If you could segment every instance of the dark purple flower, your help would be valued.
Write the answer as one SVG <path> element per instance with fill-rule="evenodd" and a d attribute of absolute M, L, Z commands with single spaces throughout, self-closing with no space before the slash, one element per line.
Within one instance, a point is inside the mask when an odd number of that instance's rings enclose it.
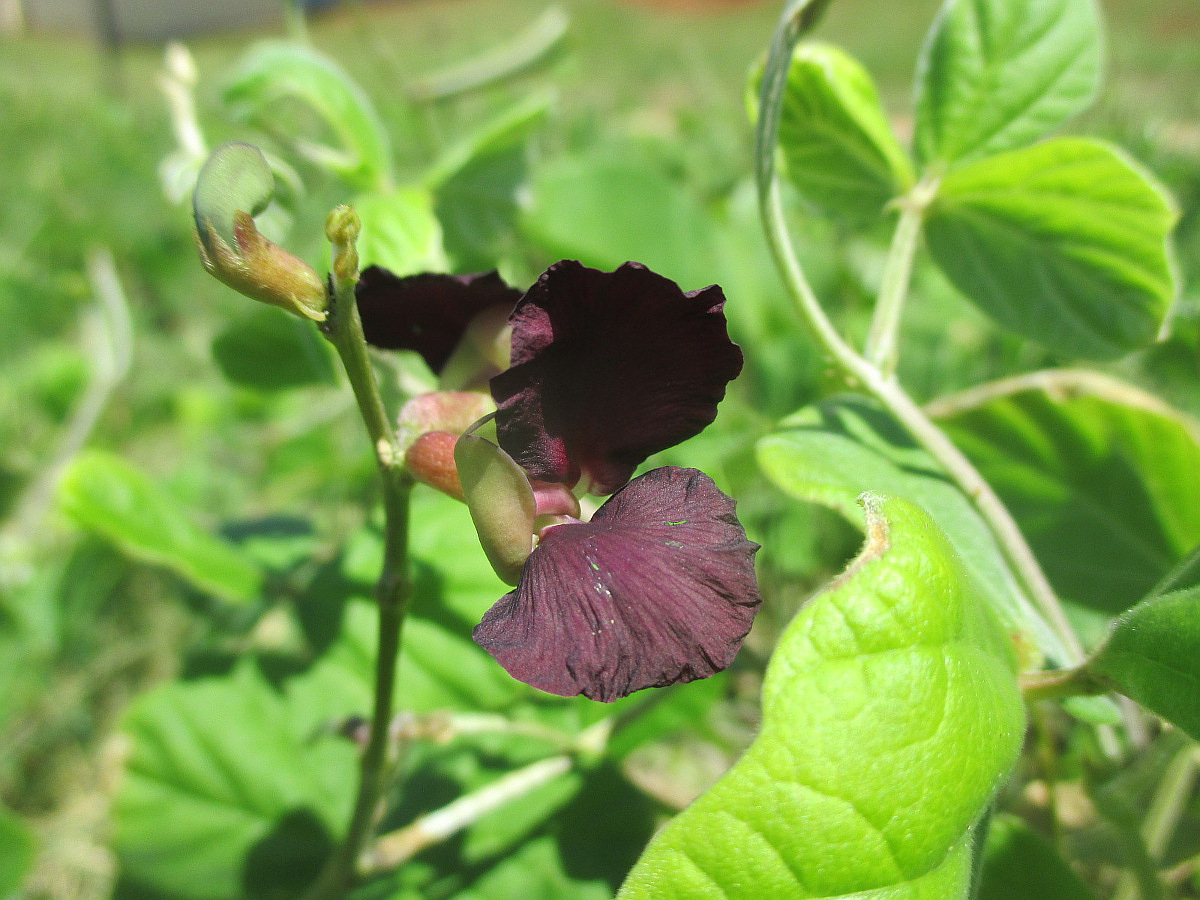
<path fill-rule="evenodd" d="M 497 423 L 499 443 L 535 480 L 573 484 L 581 480 L 591 493 L 608 494 L 623 485 L 647 457 L 695 435 L 712 422 L 729 381 L 741 371 L 742 353 L 728 336 L 723 308 L 726 299 L 717 285 L 686 293 L 674 282 L 636 263 L 627 263 L 609 274 L 572 261 L 562 261 L 550 267 L 518 303 L 509 320 L 513 330 L 511 368 L 492 378 L 491 389 L 498 406 Z"/>
<path fill-rule="evenodd" d="M 410 473 L 465 501 L 495 571 L 516 587 L 485 614 L 473 637 L 513 676 L 547 692 L 612 702 L 637 690 L 706 678 L 731 664 L 761 602 L 753 567 L 756 550 L 735 516 L 735 503 L 698 470 L 666 467 L 629 479 L 647 457 L 695 435 L 712 422 L 729 381 L 740 372 L 743 355 L 727 334 L 723 292 L 716 286 L 690 292 L 634 262 L 607 273 L 567 260 L 551 266 L 522 298 L 496 276 L 416 275 L 401 279 L 373 266 L 364 272 L 356 294 L 367 339 L 377 347 L 418 350 L 446 387 L 478 387 L 487 376 L 498 408 L 493 431 L 466 393 L 441 392 L 412 400 L 400 422 Z M 588 522 L 579 521 L 579 493 L 613 494 Z"/>
<path fill-rule="evenodd" d="M 761 602 L 754 571 L 754 555 L 759 546 L 749 541 L 735 515 L 735 502 L 720 491 L 709 477 L 695 469 L 664 467 L 635 478 L 607 500 L 589 522 L 549 527 L 527 560 L 518 585 L 486 613 L 473 638 L 516 678 L 547 692 L 567 696 L 581 694 L 607 703 L 644 688 L 687 682 L 712 675 L 731 664 Z"/>
<path fill-rule="evenodd" d="M 468 331 L 471 322 L 489 309 L 498 308 L 500 318 L 507 314 L 521 296 L 520 291 L 505 284 L 496 272 L 460 276 L 426 273 L 400 277 L 378 266 L 370 266 L 362 272 L 356 290 L 356 297 L 367 343 L 383 349 L 404 349 L 417 351 L 435 373 L 440 374 Z"/>

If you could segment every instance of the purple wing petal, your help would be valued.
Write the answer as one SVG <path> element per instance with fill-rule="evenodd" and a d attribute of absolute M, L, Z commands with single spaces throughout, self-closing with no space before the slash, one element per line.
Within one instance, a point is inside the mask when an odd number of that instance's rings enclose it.
<path fill-rule="evenodd" d="M 590 522 L 550 528 L 526 562 L 519 586 L 490 609 L 474 632 L 474 639 L 514 677 L 544 691 L 565 696 L 580 694 L 608 703 L 638 690 L 701 679 L 727 667 L 733 660 L 761 602 L 754 570 L 755 543 L 749 542 L 735 515 L 735 502 L 721 492 L 707 475 L 694 469 L 664 467 L 639 476 L 608 500 Z"/>
<path fill-rule="evenodd" d="M 693 436 L 713 421 L 728 382 L 741 371 L 742 351 L 728 338 L 722 290 L 716 286 L 685 293 L 673 282 L 636 263 L 627 263 L 611 274 L 565 260 L 550 267 L 520 301 L 509 320 L 513 327 L 512 368 L 492 378 L 491 387 L 499 408 L 497 423 L 500 445 L 537 480 L 575 484 L 582 476 L 593 493 L 606 494 L 619 488 L 648 456 Z"/>
<path fill-rule="evenodd" d="M 472 319 L 485 310 L 495 306 L 511 308 L 521 296 L 520 291 L 505 284 L 495 272 L 458 276 L 430 273 L 399 277 L 378 266 L 371 266 L 362 272 L 355 292 L 367 342 L 383 349 L 405 349 L 419 352 L 434 372 L 439 373 L 464 335 Z"/>

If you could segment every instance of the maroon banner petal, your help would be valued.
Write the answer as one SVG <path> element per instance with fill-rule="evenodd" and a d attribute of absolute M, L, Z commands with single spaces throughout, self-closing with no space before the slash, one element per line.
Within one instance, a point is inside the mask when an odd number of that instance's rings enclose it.
<path fill-rule="evenodd" d="M 581 479 L 592 493 L 607 494 L 619 488 L 648 456 L 697 434 L 713 420 L 728 383 L 741 371 L 742 353 L 728 336 L 721 288 L 714 286 L 686 293 L 674 282 L 636 263 L 627 263 L 609 274 L 571 261 L 562 261 L 550 267 L 521 299 L 509 320 L 513 328 L 512 367 L 490 380 L 498 407 L 497 426 L 500 445 L 537 480 L 573 484 Z"/>
<path fill-rule="evenodd" d="M 430 273 L 399 277 L 378 266 L 371 266 L 362 272 L 356 290 L 356 297 L 367 343 L 383 349 L 405 349 L 419 352 L 433 371 L 439 374 L 464 335 L 472 319 L 485 310 L 495 306 L 512 308 L 521 296 L 520 291 L 505 284 L 496 272 L 458 276 Z"/>
<path fill-rule="evenodd" d="M 749 541 L 735 514 L 735 502 L 720 491 L 708 476 L 695 469 L 663 467 L 636 478 L 608 500 L 589 522 L 550 527 L 526 562 L 518 587 L 492 606 L 474 632 L 474 639 L 516 678 L 548 693 L 610 702 L 641 689 L 691 681 L 709 676 L 731 664 L 761 602 L 754 569 L 755 543 Z"/>

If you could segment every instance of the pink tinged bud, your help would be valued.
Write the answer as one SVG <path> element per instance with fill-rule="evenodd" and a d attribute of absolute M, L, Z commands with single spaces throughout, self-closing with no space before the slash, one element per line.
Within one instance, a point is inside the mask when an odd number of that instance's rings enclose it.
<path fill-rule="evenodd" d="M 272 243 L 257 231 L 252 217 L 265 209 L 274 191 L 274 178 L 261 152 L 251 145 L 233 142 L 218 147 L 199 172 L 193 203 L 198 248 L 204 268 L 221 282 L 250 298 L 282 308 L 296 315 L 316 321 L 325 320 L 328 298 L 325 283 L 305 262 Z"/>
<path fill-rule="evenodd" d="M 458 439 L 454 453 L 465 499 L 483 549 L 496 574 L 507 584 L 514 585 L 520 580 L 522 569 L 533 548 L 533 537 L 537 508 L 534 493 L 523 470 L 498 446 L 479 436 L 468 434 Z"/>
<path fill-rule="evenodd" d="M 465 432 L 471 425 L 493 412 L 496 406 L 487 395 L 474 392 L 439 391 L 416 396 L 407 402 L 401 410 L 398 419 L 397 436 L 401 449 L 407 449 L 423 434 L 433 431 L 451 432 L 455 437 Z"/>
<path fill-rule="evenodd" d="M 455 445 L 459 435 L 446 431 L 432 431 L 420 435 L 405 451 L 405 464 L 408 470 L 417 480 L 461 501 L 465 499 L 455 460 Z"/>

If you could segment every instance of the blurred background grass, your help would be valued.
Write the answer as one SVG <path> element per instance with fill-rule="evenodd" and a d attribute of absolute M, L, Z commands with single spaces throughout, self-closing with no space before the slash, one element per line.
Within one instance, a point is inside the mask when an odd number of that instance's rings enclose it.
<path fill-rule="evenodd" d="M 108 395 L 87 441 L 132 459 L 214 527 L 298 509 L 317 518 L 319 537 L 330 545 L 361 517 L 361 501 L 371 496 L 371 469 L 348 398 L 333 385 L 300 391 L 252 390 L 219 365 L 219 335 L 246 314 L 245 301 L 209 280 L 197 263 L 188 211 L 165 200 L 156 170 L 174 142 L 159 82 L 163 47 L 127 42 L 115 54 L 87 35 L 27 31 L 0 37 L 0 535 L 0 801 L 35 826 L 42 846 L 30 896 L 104 897 L 113 872 L 106 846 L 106 804 L 118 748 L 110 740 L 113 724 L 132 696 L 179 669 L 183 649 L 201 642 L 252 643 L 264 634 L 214 624 L 205 600 L 163 572 L 131 563 L 97 538 L 82 536 L 56 512 L 52 495 L 29 500 L 85 390 L 95 361 L 87 323 L 98 286 L 87 265 L 99 248 L 110 253 L 133 320 L 133 369 Z M 535 145 L 534 174 L 574 157 L 595 162 L 644 154 L 652 169 L 686 190 L 702 210 L 745 191 L 751 141 L 743 100 L 744 73 L 767 45 L 778 3 L 572 1 L 567 39 L 544 63 L 501 84 L 412 112 L 403 92 L 421 78 L 485 52 L 532 21 L 546 8 L 542 0 L 412 0 L 341 4 L 309 21 L 311 43 L 343 65 L 375 101 L 392 131 L 400 170 L 416 171 L 500 104 L 549 85 L 558 97 Z M 1200 267 L 1200 5 L 1193 0 L 1108 1 L 1109 69 L 1103 95 L 1078 127 L 1122 142 L 1169 186 L 1182 204 L 1179 246 L 1185 289 L 1176 339 L 1123 362 L 1117 370 L 1156 389 L 1192 412 L 1200 411 L 1196 386 L 1197 283 Z M 1026 344 L 979 335 L 978 318 L 955 306 L 969 324 L 947 335 L 945 285 L 924 285 L 932 298 L 908 333 L 908 381 L 922 397 L 993 374 L 1055 362 Z M 916 50 L 938 4 L 930 0 L 895 3 L 837 0 L 819 34 L 854 51 L 875 76 L 900 131 L 904 132 Z M 716 439 L 747 445 L 766 422 L 813 395 L 822 374 L 801 336 L 784 330 L 725 413 Z M 819 535 L 776 532 L 769 493 L 743 500 L 764 544 L 769 588 L 786 600 L 773 607 L 779 621 L 852 538 L 818 514 Z M 200 72 L 198 115 L 212 143 L 245 135 L 221 111 L 218 92 L 232 64 L 255 39 L 280 34 L 282 26 L 188 38 Z M 864 301 L 871 246 L 846 251 L 817 228 L 810 251 L 823 284 L 853 314 Z M 303 171 L 309 195 L 298 206 L 295 245 L 319 262 L 321 219 L 341 190 L 317 171 Z M 745 290 L 778 295 L 752 220 L 738 231 L 748 250 L 737 278 Z M 550 259 L 547 245 L 528 254 L 527 277 Z M 791 559 L 771 548 L 787 541 Z"/>

